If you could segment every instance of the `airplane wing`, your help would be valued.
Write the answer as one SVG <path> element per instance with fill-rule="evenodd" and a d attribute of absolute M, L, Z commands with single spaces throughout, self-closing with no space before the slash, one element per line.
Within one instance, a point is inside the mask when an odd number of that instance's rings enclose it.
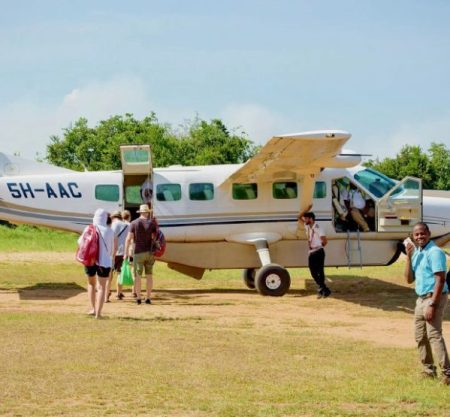
<path fill-rule="evenodd" d="M 297 181 L 301 182 L 300 205 L 301 210 L 307 207 L 312 201 L 315 180 L 321 169 L 327 167 L 332 168 L 356 166 L 361 160 L 360 156 L 352 153 L 340 154 L 343 146 L 352 135 L 348 132 L 337 130 L 325 130 L 275 136 L 268 141 L 262 148 L 259 153 L 249 160 L 240 168 L 226 179 L 220 186 L 225 186 L 235 183 L 268 182 L 277 181 Z"/>
<path fill-rule="evenodd" d="M 294 180 L 306 174 L 312 173 L 325 167 L 334 167 L 333 160 L 340 152 L 343 146 L 352 135 L 343 131 L 318 131 L 276 136 L 270 139 L 262 148 L 259 153 L 249 160 L 237 171 L 227 178 L 226 183 L 240 183 L 272 181 L 276 179 L 290 179 Z"/>

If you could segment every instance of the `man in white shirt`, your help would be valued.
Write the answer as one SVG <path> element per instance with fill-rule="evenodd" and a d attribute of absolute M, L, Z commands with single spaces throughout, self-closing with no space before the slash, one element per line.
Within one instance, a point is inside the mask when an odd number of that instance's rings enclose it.
<path fill-rule="evenodd" d="M 353 219 L 364 232 L 369 232 L 370 230 L 368 224 L 363 215 L 363 213 L 366 207 L 366 201 L 361 192 L 355 185 L 351 183 L 350 185 L 350 189 L 348 192 L 348 196 L 350 211 L 351 215 Z"/>
<path fill-rule="evenodd" d="M 325 281 L 324 265 L 325 255 L 324 247 L 327 243 L 327 239 L 325 234 L 319 224 L 315 222 L 315 214 L 309 211 L 312 206 L 310 206 L 307 210 L 299 215 L 298 220 L 304 224 L 309 245 L 308 260 L 308 265 L 312 276 L 319 288 L 318 291 L 318 298 L 327 297 L 331 294 L 331 290 L 326 286 Z"/>

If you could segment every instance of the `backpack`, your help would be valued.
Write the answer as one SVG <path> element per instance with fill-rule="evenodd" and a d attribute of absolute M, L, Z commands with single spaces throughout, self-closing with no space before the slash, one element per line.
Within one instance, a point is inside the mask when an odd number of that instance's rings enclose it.
<path fill-rule="evenodd" d="M 155 237 L 152 241 L 152 252 L 155 257 L 160 257 L 164 254 L 166 246 L 166 242 L 165 237 L 162 231 L 160 230 L 158 221 L 156 217 L 152 217 L 152 221 L 156 229 L 155 236 Z"/>
<path fill-rule="evenodd" d="M 155 257 L 160 257 L 164 254 L 166 246 L 166 242 L 165 237 L 162 231 L 158 227 L 156 232 L 156 236 L 153 242 L 152 247 L 152 251 Z"/>
<path fill-rule="evenodd" d="M 97 230 L 95 226 L 91 224 L 85 230 L 81 236 L 76 254 L 76 260 L 86 266 L 91 266 L 95 265 L 98 259 L 99 251 L 99 238 Z"/>

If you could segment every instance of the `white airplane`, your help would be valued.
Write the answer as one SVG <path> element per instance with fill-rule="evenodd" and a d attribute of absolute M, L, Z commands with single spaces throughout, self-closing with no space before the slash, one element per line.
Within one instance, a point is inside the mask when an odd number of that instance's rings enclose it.
<path fill-rule="evenodd" d="M 413 224 L 422 220 L 428 223 L 434 240 L 440 247 L 450 243 L 450 199 L 423 196 L 421 180 L 409 177 L 397 182 L 372 169 L 360 165 L 361 156 L 342 148 L 352 135 L 344 131 L 328 130 L 276 136 L 269 140 L 259 153 L 244 164 L 228 165 L 153 168 L 150 146 L 121 146 L 122 170 L 102 172 L 78 172 L 11 156 L 0 153 L 0 218 L 13 223 L 26 223 L 79 232 L 91 222 L 94 211 L 100 207 L 109 211 L 127 209 L 134 212 L 142 202 L 141 187 L 145 181 L 152 183 L 154 212 L 166 237 L 167 248 L 162 260 L 171 268 L 199 280 L 207 269 L 243 269 L 244 281 L 249 288 L 256 288 L 262 295 L 281 296 L 289 290 L 290 277 L 286 268 L 307 266 L 308 245 L 304 231 L 297 221 L 298 213 L 312 204 L 317 219 L 327 235 L 326 266 L 388 265 L 398 258 L 403 248 L 401 242 L 411 231 Z M 374 206 L 374 217 L 367 220 L 371 231 L 359 232 L 356 225 L 346 218 L 339 200 L 343 186 L 351 184 L 357 187 Z"/>

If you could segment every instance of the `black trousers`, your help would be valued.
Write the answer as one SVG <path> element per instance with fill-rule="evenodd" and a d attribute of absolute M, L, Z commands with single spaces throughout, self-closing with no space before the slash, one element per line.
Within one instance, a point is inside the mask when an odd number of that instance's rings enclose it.
<path fill-rule="evenodd" d="M 319 293 L 326 289 L 324 268 L 325 252 L 323 248 L 311 253 L 308 258 L 308 264 L 310 271 L 311 275 L 319 287 Z"/>

